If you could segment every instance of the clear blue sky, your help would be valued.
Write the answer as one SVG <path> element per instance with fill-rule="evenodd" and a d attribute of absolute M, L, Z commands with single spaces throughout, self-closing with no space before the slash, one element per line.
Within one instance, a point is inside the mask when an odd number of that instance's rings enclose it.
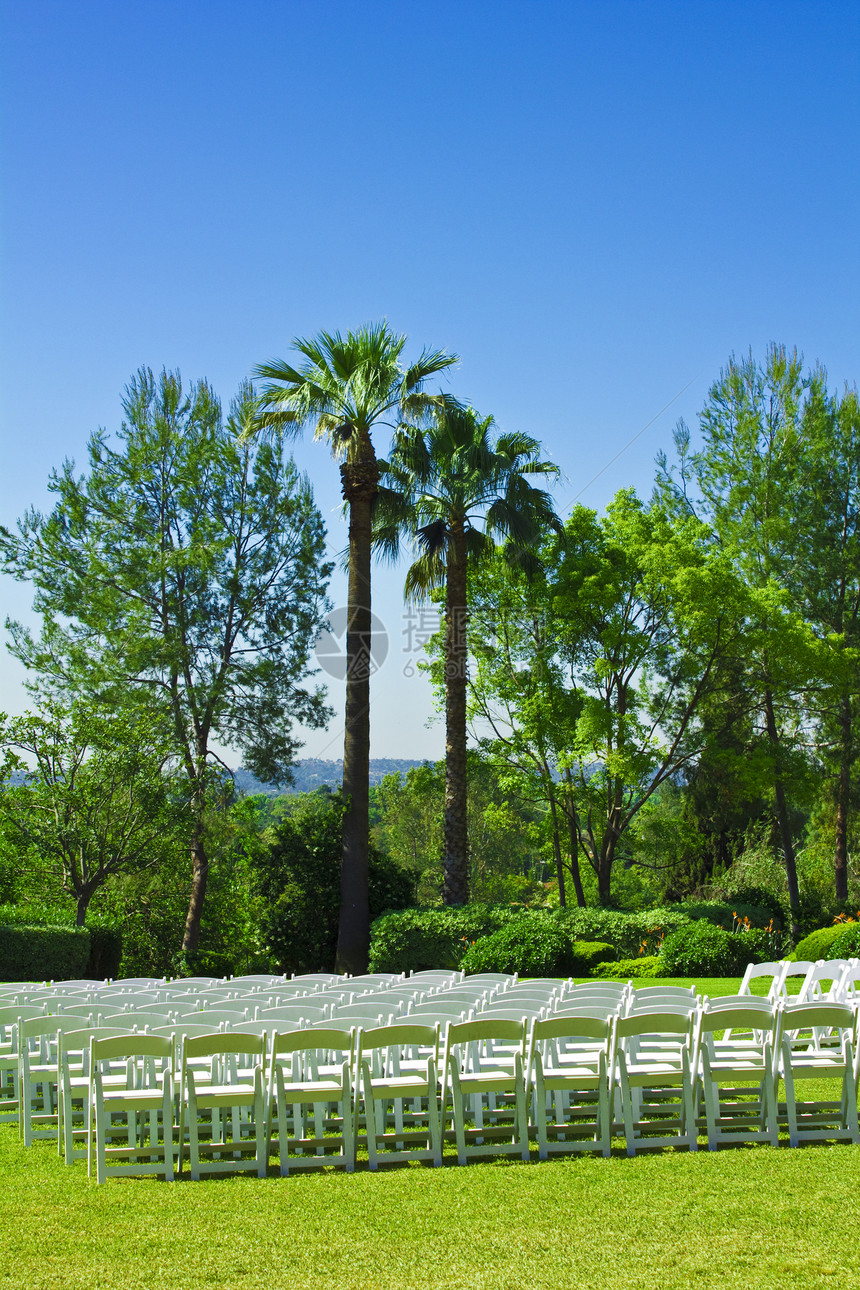
<path fill-rule="evenodd" d="M 401 2 L 178 0 L 9 0 L 2 4 L 2 329 L 0 333 L 0 523 L 11 524 L 28 504 L 47 505 L 47 473 L 67 455 L 82 463 L 88 433 L 118 424 L 120 391 L 138 365 L 178 367 L 186 378 L 209 377 L 225 402 L 257 361 L 286 354 L 291 338 L 386 317 L 415 344 L 454 349 L 463 359 L 449 387 L 505 427 L 534 433 L 566 473 L 557 500 L 601 507 L 624 484 L 649 492 L 653 459 L 681 414 L 692 422 L 728 354 L 782 340 L 825 364 L 835 385 L 859 378 L 860 5 L 846 2 L 522 2 L 409 4 Z M 401 571 L 379 573 L 375 604 L 392 637 L 392 652 L 373 684 L 373 756 L 438 757 L 443 748 L 442 727 L 424 728 L 433 706 L 424 680 L 403 677 Z M 345 544 L 334 465 L 312 440 L 295 451 L 312 478 L 336 551 Z M 0 658 L 0 707 L 17 712 L 27 703 L 16 664 Z M 341 756 L 341 726 L 309 736 L 305 755 Z M 29 594 L 7 580 L 2 587 L 6 612 L 24 614 Z M 606 470 L 607 463 L 688 384 L 682 395 Z"/>

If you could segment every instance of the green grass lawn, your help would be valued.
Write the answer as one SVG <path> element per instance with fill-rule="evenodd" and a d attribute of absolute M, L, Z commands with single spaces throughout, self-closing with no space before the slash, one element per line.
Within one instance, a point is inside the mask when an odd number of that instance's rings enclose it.
<path fill-rule="evenodd" d="M 21 1147 L 14 1126 L 0 1125 L 0 1285 L 33 1290 L 223 1287 L 238 1290 L 289 1287 L 543 1288 L 572 1286 L 672 1290 L 676 1287 L 860 1288 L 860 1147 L 833 1144 L 800 1147 L 741 1146 L 713 1153 L 659 1152 L 628 1159 L 620 1143 L 609 1160 L 582 1157 L 529 1163 L 491 1162 L 458 1167 L 449 1148 L 444 1168 L 403 1166 L 349 1175 L 332 1172 L 266 1178 L 237 1177 L 168 1184 L 149 1178 L 112 1180 L 100 1187 L 88 1180 L 83 1163 L 67 1169 L 50 1143 Z M 722 993 L 724 983 L 700 983 L 708 993 Z"/>

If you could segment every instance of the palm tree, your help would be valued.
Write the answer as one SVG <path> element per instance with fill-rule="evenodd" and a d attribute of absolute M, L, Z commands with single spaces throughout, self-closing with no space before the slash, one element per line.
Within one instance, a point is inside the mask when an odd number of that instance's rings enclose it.
<path fill-rule="evenodd" d="M 316 437 L 327 441 L 340 464 L 342 491 L 349 519 L 345 729 L 343 767 L 344 813 L 341 882 L 341 904 L 336 963 L 338 972 L 366 972 L 369 946 L 368 867 L 370 726 L 369 703 L 371 619 L 371 522 L 379 486 L 379 468 L 370 432 L 376 424 L 397 424 L 404 418 L 422 419 L 434 403 L 445 403 L 445 396 L 424 394 L 425 380 L 456 362 L 456 355 L 425 351 L 407 368 L 400 363 L 407 337 L 395 334 L 384 321 L 346 334 L 322 332 L 313 339 L 295 339 L 292 347 L 302 357 L 298 368 L 277 359 L 255 368 L 255 375 L 262 379 L 258 426 L 290 436 L 312 423 Z"/>
<path fill-rule="evenodd" d="M 397 559 L 402 535 L 410 534 L 421 553 L 406 574 L 405 596 L 412 599 L 443 587 L 445 592 L 444 668 L 446 703 L 446 773 L 443 900 L 447 904 L 464 904 L 468 896 L 467 775 L 467 575 L 469 566 L 495 552 L 495 539 L 503 539 L 506 559 L 528 571 L 538 566 L 535 551 L 548 527 L 560 527 L 548 494 L 528 482 L 527 476 L 557 476 L 557 466 L 539 459 L 540 443 L 525 434 L 499 434 L 492 443 L 493 417 L 479 418 L 474 410 L 449 401 L 436 408 L 428 426 L 402 425 L 396 434 L 389 462 L 379 462 L 382 482 L 374 518 L 374 544 L 388 558 Z"/>

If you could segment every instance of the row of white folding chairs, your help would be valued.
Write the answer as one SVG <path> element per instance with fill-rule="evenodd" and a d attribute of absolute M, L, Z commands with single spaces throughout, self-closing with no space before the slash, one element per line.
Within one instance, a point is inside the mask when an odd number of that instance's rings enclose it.
<path fill-rule="evenodd" d="M 614 1056 L 606 1056 L 607 1089 L 611 1092 L 613 1077 L 621 1087 L 624 1124 L 629 1150 L 637 1150 L 636 1141 L 641 1135 L 645 1145 L 662 1145 L 663 1141 L 695 1147 L 689 1103 L 693 1074 L 698 1058 L 693 1056 L 689 1047 L 692 1017 L 709 1015 L 717 1019 L 716 1029 L 723 1029 L 728 1021 L 736 1022 L 740 1016 L 748 1026 L 755 1022 L 758 1028 L 758 1035 L 749 1041 L 735 1041 L 731 1054 L 741 1053 L 743 1060 L 742 1071 L 748 1077 L 756 1072 L 750 1065 L 750 1054 L 758 1051 L 762 1035 L 774 1031 L 774 1019 L 786 1012 L 795 1030 L 803 1023 L 804 1027 L 812 1026 L 815 1034 L 815 1022 L 826 1021 L 831 1031 L 840 1014 L 829 1005 L 796 1005 L 787 1009 L 781 1004 L 776 1010 L 769 1008 L 765 1000 L 746 1000 L 730 997 L 711 1004 L 703 1009 L 688 1009 L 686 1017 L 681 1009 L 657 1014 L 637 1012 L 633 1017 L 606 1016 L 592 1010 L 589 1018 L 556 1016 L 533 1022 L 533 1033 L 549 1036 L 547 1028 L 556 1030 L 556 1037 L 565 1032 L 577 1034 L 577 1024 L 581 1031 L 586 1020 L 593 1027 L 601 1024 L 614 1028 L 614 1042 L 618 1043 Z M 512 1052 L 528 1030 L 521 1021 L 488 1015 L 474 1021 L 477 1031 L 455 1024 L 448 1031 L 448 1041 L 457 1036 L 457 1042 L 467 1043 L 467 1053 L 461 1080 L 451 1067 L 448 1071 L 456 1121 L 457 1097 L 462 1098 L 464 1089 L 473 1102 L 472 1116 L 477 1122 L 475 1128 L 469 1132 L 474 1140 L 467 1149 L 466 1128 L 462 1113 L 455 1127 L 459 1154 L 464 1160 L 471 1154 L 484 1154 L 479 1149 L 485 1138 L 497 1138 L 500 1121 L 497 1093 L 510 1092 L 502 1078 L 494 1080 L 489 1077 L 494 1070 L 498 1076 L 500 1061 L 516 1068 L 516 1059 L 511 1061 Z M 781 1043 L 781 1078 L 788 1080 L 797 1078 L 796 1063 L 801 1060 L 804 1064 L 803 1071 L 810 1067 L 820 1079 L 823 1074 L 836 1075 L 840 1054 L 844 1066 L 851 1067 L 850 1057 L 846 1057 L 845 1035 L 840 1049 L 817 1047 L 811 1040 L 804 1045 Z M 595 1048 L 593 1043 L 585 1053 L 567 1048 L 556 1054 L 556 1070 L 549 1077 L 543 1072 L 541 1088 L 547 1096 L 552 1093 L 556 1100 L 562 1088 L 571 1089 L 571 1080 L 592 1089 L 597 1088 L 597 1104 L 601 1104 L 602 1094 L 592 1078 Z M 665 1098 L 667 1070 L 670 1076 L 669 1085 L 681 1088 L 682 1109 L 678 1117 L 678 1125 L 670 1124 L 672 1133 L 666 1138 L 665 1106 L 661 1103 L 662 1108 L 659 1129 L 662 1136 L 654 1140 L 643 1131 L 641 1094 L 636 1089 L 652 1089 L 659 1084 L 661 1097 Z M 347 1044 L 340 1041 L 344 1051 L 350 1051 L 357 1032 L 342 1021 L 339 1026 L 318 1025 L 293 1037 L 292 1042 L 298 1046 L 331 1041 L 332 1033 L 348 1038 Z M 241 1045 L 244 1041 L 243 1036 L 249 1033 L 265 1042 L 266 1026 L 257 1027 L 254 1022 L 235 1026 L 234 1043 Z M 557 1146 L 567 1140 L 582 1145 L 582 1126 L 578 1119 L 575 1125 L 556 1129 Z M 490 1074 L 482 1073 L 478 1051 L 482 1043 L 486 1044 L 493 1036 L 497 1042 L 491 1045 Z M 796 1111 L 792 1117 L 795 1100 L 793 1094 L 787 1101 L 787 1114 L 792 1141 L 798 1140 Z M 537 1113 L 538 1136 L 542 1151 L 548 1150 L 545 1117 Z M 514 1124 L 514 1133 L 508 1144 L 513 1150 L 521 1149 L 523 1141 L 522 1125 Z M 844 1136 L 852 1131 L 843 1114 L 842 1133 L 816 1129 L 813 1136 Z M 596 1127 L 594 1140 L 601 1150 L 605 1148 L 607 1128 L 605 1123 Z M 475 1093 L 488 1094 L 490 1099 L 486 1113 L 474 1107 Z M 175 1035 L 200 1030 L 199 1026 L 186 1022 L 176 1026 Z M 765 1106 L 764 1114 L 772 1140 L 772 1116 L 767 1109 L 768 1094 L 763 1095 Z M 535 1046 L 533 1037 L 529 1068 L 531 1081 L 536 1080 L 534 1062 Z M 656 1048 L 647 1048 L 647 1038 L 656 1034 L 662 1037 L 662 1043 Z M 846 1085 L 843 1091 L 843 1102 L 852 1102 L 852 1096 Z M 501 1118 L 501 1133 L 503 1138 L 508 1136 L 508 1124 Z M 856 1087 L 853 1094 L 854 1117 L 856 1122 Z M 717 1054 L 725 1061 L 725 1046 Z M 513 1050 L 510 1045 L 504 1050 L 505 1041 L 513 1041 Z M 517 1084 L 515 1078 L 513 1088 L 515 1105 Z M 590 1133 L 586 1132 L 584 1144 L 587 1148 Z M 853 1066 L 853 1077 L 856 1081 L 856 1057 Z M 489 1121 L 492 1130 L 483 1133 Z M 431 1027 L 432 1031 L 438 1035 L 438 1027 Z M 503 1046 L 503 1052 L 499 1053 L 499 1041 Z M 555 1078 L 557 1087 L 549 1087 Z M 710 1136 L 712 1126 L 709 1120 L 708 1127 Z M 705 1099 L 707 1105 L 708 1098 L 706 1086 Z M 72 1023 L 70 1017 L 64 1025 Z M 455 1097 L 454 1086 L 459 1090 Z M 431 1144 L 427 1149 L 435 1151 Z"/>
<path fill-rule="evenodd" d="M 504 1153 L 528 1156 L 528 1104 L 540 1154 L 582 1149 L 608 1152 L 610 1132 L 623 1129 L 629 1152 L 667 1145 L 696 1149 L 701 1101 L 710 1146 L 751 1137 L 775 1143 L 780 1108 L 793 1146 L 801 1140 L 829 1138 L 860 1141 L 857 1124 L 857 1017 L 850 1008 L 829 1004 L 767 1007 L 735 999 L 714 1007 L 697 1005 L 687 1011 L 639 1011 L 625 1017 L 585 1015 L 519 1021 L 491 1016 L 448 1026 L 442 1070 L 437 1067 L 438 1028 L 403 1023 L 370 1031 L 347 1031 L 325 1026 L 273 1037 L 270 1095 L 278 1111 L 282 1173 L 291 1167 L 291 1151 L 301 1152 L 298 1168 L 331 1162 L 325 1152 L 333 1145 L 348 1168 L 359 1136 L 361 1103 L 370 1162 L 411 1158 L 441 1160 L 442 1136 L 450 1119 L 461 1164 L 475 1155 Z M 843 1092 L 838 1104 L 798 1104 L 796 1082 L 809 1078 L 840 1078 Z M 754 1107 L 728 1105 L 720 1096 L 720 1086 L 760 1078 Z M 750 1028 L 750 1037 L 729 1045 L 713 1037 L 728 1022 Z M 842 1032 L 839 1047 L 816 1048 L 811 1037 L 821 1026 Z M 781 1031 L 785 1023 L 810 1034 L 806 1044 L 791 1043 Z M 285 1068 L 285 1057 L 314 1052 L 316 1064 Z M 784 1080 L 787 1100 L 781 1109 L 776 1102 L 776 1079 Z M 324 1110 L 320 1094 L 341 1105 L 331 1113 Z M 379 1063 L 380 1051 L 393 1045 L 398 1052 Z M 617 1088 L 621 1122 L 611 1119 Z M 667 1118 L 667 1097 L 677 1097 L 674 1115 Z M 329 1138 L 340 1122 L 341 1140 Z M 292 1107 L 293 1135 L 285 1124 Z M 312 1107 L 315 1131 L 307 1132 Z"/>
<path fill-rule="evenodd" d="M 837 1002 L 860 995 L 860 959 L 851 958 L 838 960 L 796 961 L 783 960 L 748 965 L 738 992 L 743 995 L 751 993 L 751 981 L 771 977 L 768 995 L 771 999 L 796 997 L 788 991 L 788 983 L 800 977 L 800 984 L 795 996 L 804 1001 L 812 1001 L 819 998 L 827 998 Z"/>

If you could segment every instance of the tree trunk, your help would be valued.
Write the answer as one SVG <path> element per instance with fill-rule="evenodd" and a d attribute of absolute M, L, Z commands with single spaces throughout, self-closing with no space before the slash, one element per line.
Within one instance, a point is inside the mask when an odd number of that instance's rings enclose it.
<path fill-rule="evenodd" d="M 569 768 L 565 768 L 565 775 L 568 791 L 568 797 L 565 807 L 568 822 L 570 845 L 570 868 L 578 907 L 585 908 L 586 902 L 582 885 L 579 861 L 579 841 L 576 823 L 576 811 L 573 794 L 572 779 Z"/>
<path fill-rule="evenodd" d="M 548 787 L 548 797 L 551 813 L 552 825 L 553 847 L 559 891 L 559 903 L 561 908 L 566 908 L 566 898 L 564 874 L 560 838 L 560 833 L 556 800 L 554 785 L 550 776 Z"/>
<path fill-rule="evenodd" d="M 852 764 L 852 720 L 850 696 L 844 694 L 840 702 L 839 719 L 840 735 L 839 772 L 837 786 L 836 834 L 835 839 L 835 894 L 837 901 L 848 901 L 848 833 L 850 806 L 850 780 Z"/>
<path fill-rule="evenodd" d="M 446 737 L 446 768 L 442 899 L 445 905 L 463 905 L 468 899 L 469 856 L 467 822 L 467 555 L 463 524 L 451 525 L 447 547 L 445 653 Z"/>
<path fill-rule="evenodd" d="M 772 692 L 766 689 L 764 696 L 767 732 L 774 760 L 774 795 L 777 820 L 786 872 L 790 910 L 792 943 L 797 944 L 799 937 L 799 891 L 796 867 L 796 861 L 791 832 L 785 790 L 779 763 L 780 741 L 776 723 Z"/>
<path fill-rule="evenodd" d="M 341 899 L 335 969 L 341 973 L 359 974 L 367 971 L 369 951 L 368 862 L 369 850 L 369 800 L 371 629 L 371 524 L 374 500 L 378 491 L 378 466 L 369 441 L 358 459 L 341 465 L 343 495 L 349 507 L 349 552 L 348 619 L 346 641 L 346 683 L 343 776 L 344 814 L 342 836 Z"/>
<path fill-rule="evenodd" d="M 85 920 L 88 906 L 95 889 L 88 887 L 76 892 L 76 927 L 82 927 L 85 925 Z"/>
<path fill-rule="evenodd" d="M 202 836 L 202 822 L 199 818 L 195 824 L 190 847 L 192 866 L 192 877 L 191 892 L 181 951 L 185 954 L 196 952 L 199 942 L 202 913 L 208 882 L 209 863 Z"/>

